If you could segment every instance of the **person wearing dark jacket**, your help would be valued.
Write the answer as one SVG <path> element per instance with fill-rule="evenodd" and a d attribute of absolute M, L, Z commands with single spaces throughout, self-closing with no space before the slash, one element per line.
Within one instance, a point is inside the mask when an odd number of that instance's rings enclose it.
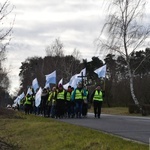
<path fill-rule="evenodd" d="M 94 106 L 94 113 L 96 119 L 96 117 L 100 118 L 101 112 L 101 110 L 103 99 L 104 96 L 100 86 L 98 85 L 94 91 L 93 92 L 91 96 L 92 101 Z"/>
<path fill-rule="evenodd" d="M 41 110 L 44 117 L 46 117 L 47 105 L 48 96 L 49 96 L 48 92 L 46 88 L 44 88 L 41 95 Z"/>

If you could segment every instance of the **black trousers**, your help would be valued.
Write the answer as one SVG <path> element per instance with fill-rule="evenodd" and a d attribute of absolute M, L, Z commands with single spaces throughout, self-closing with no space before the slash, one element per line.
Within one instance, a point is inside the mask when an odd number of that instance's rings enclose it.
<path fill-rule="evenodd" d="M 30 114 L 31 106 L 31 104 L 25 104 L 24 111 L 25 109 L 25 114 Z"/>
<path fill-rule="evenodd" d="M 83 103 L 82 108 L 82 115 L 85 116 L 87 115 L 88 108 L 88 104 L 87 103 Z"/>
<path fill-rule="evenodd" d="M 63 117 L 65 112 L 65 108 L 66 104 L 65 106 L 65 100 L 60 100 L 62 99 L 58 100 L 60 99 L 56 100 L 56 117 Z"/>
<path fill-rule="evenodd" d="M 98 119 L 100 117 L 101 113 L 102 101 L 100 101 L 94 100 L 94 113 L 96 118 L 98 114 Z"/>

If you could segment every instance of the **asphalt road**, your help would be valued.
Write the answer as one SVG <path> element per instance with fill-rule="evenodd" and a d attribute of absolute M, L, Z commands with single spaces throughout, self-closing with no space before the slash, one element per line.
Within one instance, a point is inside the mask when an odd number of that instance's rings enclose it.
<path fill-rule="evenodd" d="M 90 113 L 89 112 L 87 118 L 77 119 L 76 118 L 72 119 L 60 119 L 60 121 L 66 122 L 68 123 L 77 125 L 91 128 L 97 130 L 101 131 L 115 135 L 132 140 L 144 143 L 149 144 L 150 140 L 150 117 L 134 117 L 128 116 L 112 115 L 102 114 L 100 119 L 96 118 L 94 118 L 94 114 Z"/>

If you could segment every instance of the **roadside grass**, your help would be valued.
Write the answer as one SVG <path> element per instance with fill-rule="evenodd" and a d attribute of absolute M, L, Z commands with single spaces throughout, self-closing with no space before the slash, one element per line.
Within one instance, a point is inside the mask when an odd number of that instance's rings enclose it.
<path fill-rule="evenodd" d="M 18 113 L 16 114 L 20 116 L 17 119 L 12 117 L 12 119 L 8 118 L 0 118 L 0 128 L 1 126 L 0 134 L 0 138 L 6 139 L 10 143 L 16 145 L 19 150 L 138 150 L 144 150 L 148 149 L 148 145 L 125 140 L 121 138 L 100 132 L 87 128 L 74 125 L 66 124 L 68 123 L 61 122 L 55 119 L 46 118 L 38 116 L 32 115 L 25 115 L 22 113 Z"/>
<path fill-rule="evenodd" d="M 142 114 L 140 113 L 131 113 L 133 114 L 129 113 L 128 107 L 102 107 L 102 114 L 107 114 L 116 115 L 120 115 L 135 116 L 142 116 Z M 87 111 L 93 113 L 94 111 L 93 106 L 91 106 L 91 108 Z M 150 117 L 150 115 L 149 115 L 146 117 Z"/>
<path fill-rule="evenodd" d="M 115 107 L 107 108 L 109 107 L 106 107 L 102 108 L 102 113 L 108 114 L 121 115 L 130 115 L 128 111 L 128 108 L 126 107 Z"/>

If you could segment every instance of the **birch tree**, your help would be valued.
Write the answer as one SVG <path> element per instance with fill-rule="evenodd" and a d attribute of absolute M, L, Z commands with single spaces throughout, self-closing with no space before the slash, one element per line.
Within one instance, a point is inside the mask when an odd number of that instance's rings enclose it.
<path fill-rule="evenodd" d="M 14 8 L 14 6 L 9 3 L 9 0 L 8 2 L 7 0 L 2 3 L 1 1 L 0 4 L 0 86 L 1 88 L 6 90 L 9 86 L 9 80 L 7 71 L 3 66 L 3 62 L 6 58 L 6 48 L 8 45 L 10 41 L 11 37 L 12 30 L 14 21 L 14 18 L 11 22 L 7 21 L 9 20 L 8 18 L 10 17 L 8 17 L 10 13 L 11 13 Z"/>
<path fill-rule="evenodd" d="M 142 48 L 147 41 L 145 40 L 149 37 L 150 31 L 150 27 L 142 22 L 144 18 L 144 9 L 146 4 L 146 0 L 111 0 L 108 11 L 109 13 L 107 17 L 106 22 L 103 27 L 101 33 L 101 35 L 99 39 L 99 43 L 102 49 L 107 49 L 111 51 L 108 51 L 113 53 L 113 52 L 121 54 L 125 59 L 127 64 L 128 72 L 128 76 L 130 83 L 130 89 L 131 95 L 133 100 L 136 105 L 139 105 L 139 101 L 136 96 L 134 88 L 134 70 L 131 70 L 130 61 L 131 57 L 131 53 L 135 51 L 140 48 Z"/>

